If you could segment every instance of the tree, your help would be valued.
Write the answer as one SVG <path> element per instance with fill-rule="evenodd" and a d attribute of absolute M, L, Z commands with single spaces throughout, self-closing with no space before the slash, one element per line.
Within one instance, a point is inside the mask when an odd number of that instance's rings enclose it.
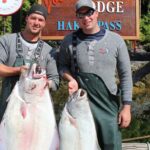
<path fill-rule="evenodd" d="M 141 12 L 142 16 L 143 14 L 146 15 L 150 9 L 150 1 L 148 0 L 141 0 L 141 9 L 142 7 Z"/>

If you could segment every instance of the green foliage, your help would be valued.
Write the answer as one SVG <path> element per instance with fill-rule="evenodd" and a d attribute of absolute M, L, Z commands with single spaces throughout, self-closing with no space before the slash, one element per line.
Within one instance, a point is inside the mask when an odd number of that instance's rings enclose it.
<path fill-rule="evenodd" d="M 62 109 L 63 109 L 64 105 L 67 100 L 68 96 L 68 86 L 66 81 L 62 80 L 60 83 L 60 85 L 59 89 L 55 92 L 51 92 L 52 97 L 53 99 L 55 111 L 57 123 L 59 121 Z"/>
<path fill-rule="evenodd" d="M 0 35 L 2 35 L 6 33 L 10 33 L 12 31 L 11 26 L 11 16 L 5 17 L 0 16 Z"/>
<path fill-rule="evenodd" d="M 150 52 L 150 42 L 145 44 L 144 45 L 144 49 L 148 52 Z"/>
<path fill-rule="evenodd" d="M 48 44 L 54 48 L 57 48 L 55 49 L 59 48 L 61 41 L 52 41 L 50 40 L 46 42 L 48 43 Z"/>
<path fill-rule="evenodd" d="M 22 11 L 25 12 L 29 9 L 31 5 L 30 1 L 26 0 L 24 0 L 22 8 Z"/>
<path fill-rule="evenodd" d="M 123 140 L 124 139 L 133 138 L 146 136 L 149 135 L 150 135 L 150 105 L 149 101 L 150 95 L 150 84 L 148 84 L 147 83 L 146 88 L 137 88 L 133 90 L 133 97 L 132 114 L 132 119 L 131 123 L 129 127 L 125 129 L 122 129 Z M 135 142 L 150 142 L 150 137 L 149 139 L 145 139 L 137 140 Z M 149 75 L 145 77 L 147 78 L 142 79 L 142 81 L 145 85 L 149 80 Z M 130 141 L 133 142 L 134 142 L 134 141 Z"/>
<path fill-rule="evenodd" d="M 149 43 L 150 43 L 150 11 L 147 15 L 143 15 L 141 19 L 140 26 L 140 32 L 141 30 L 140 36 L 141 42 L 142 44 Z"/>
<path fill-rule="evenodd" d="M 149 124 L 150 126 L 150 121 L 149 119 L 147 120 L 139 118 L 133 118 L 130 126 L 126 129 L 122 129 L 122 133 L 123 139 L 133 138 L 138 137 L 147 136 L 145 135 L 150 135 L 150 128 Z M 136 141 L 138 140 L 135 141 L 137 142 L 150 142 L 150 139 L 143 139 L 141 140 Z"/>

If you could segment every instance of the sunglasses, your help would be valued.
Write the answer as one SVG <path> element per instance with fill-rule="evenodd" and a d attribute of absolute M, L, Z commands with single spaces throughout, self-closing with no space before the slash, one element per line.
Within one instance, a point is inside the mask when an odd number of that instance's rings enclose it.
<path fill-rule="evenodd" d="M 88 11 L 84 13 L 78 12 L 76 14 L 77 18 L 82 19 L 86 16 L 90 17 L 91 16 L 93 15 L 94 11 L 93 9 L 89 9 Z"/>

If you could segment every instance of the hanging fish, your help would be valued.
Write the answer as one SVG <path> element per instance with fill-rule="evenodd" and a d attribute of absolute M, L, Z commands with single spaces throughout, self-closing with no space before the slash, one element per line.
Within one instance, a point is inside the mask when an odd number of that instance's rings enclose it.
<path fill-rule="evenodd" d="M 33 64 L 28 71 L 23 72 L 19 80 L 16 84 L 11 94 L 8 99 L 8 104 L 4 115 L 2 120 L 0 124 L 0 150 L 59 150 L 59 141 L 57 129 L 54 112 L 51 98 L 47 84 L 46 74 L 46 70 L 39 68 L 38 64 Z"/>
<path fill-rule="evenodd" d="M 62 114 L 59 124 L 60 144 L 60 150 L 100 150 L 100 148 L 98 144 L 95 126 L 92 114 L 90 108 L 88 99 L 86 91 L 82 89 L 79 89 L 78 91 L 69 96 L 67 103 L 66 103 L 64 108 Z"/>

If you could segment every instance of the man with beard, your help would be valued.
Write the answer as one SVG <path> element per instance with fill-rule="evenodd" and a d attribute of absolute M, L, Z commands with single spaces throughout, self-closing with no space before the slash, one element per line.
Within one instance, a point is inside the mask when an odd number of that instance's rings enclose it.
<path fill-rule="evenodd" d="M 22 32 L 10 34 L 6 34 L 6 35 L 0 37 L 0 77 L 3 77 L 2 83 L 2 87 L 0 101 L 0 120 L 1 120 L 6 108 L 7 104 L 7 99 L 11 92 L 16 82 L 19 78 L 19 76 L 23 69 L 27 69 L 31 63 L 35 62 L 39 64 L 42 68 L 46 69 L 46 72 L 50 89 L 55 90 L 57 89 L 59 82 L 59 78 L 57 70 L 56 63 L 54 57 L 54 53 L 52 53 L 52 47 L 51 47 L 46 43 L 40 39 L 40 35 L 46 23 L 46 19 L 48 14 L 47 9 L 43 6 L 38 4 L 34 4 L 30 9 L 27 14 L 26 19 L 26 24 L 25 28 Z"/>

